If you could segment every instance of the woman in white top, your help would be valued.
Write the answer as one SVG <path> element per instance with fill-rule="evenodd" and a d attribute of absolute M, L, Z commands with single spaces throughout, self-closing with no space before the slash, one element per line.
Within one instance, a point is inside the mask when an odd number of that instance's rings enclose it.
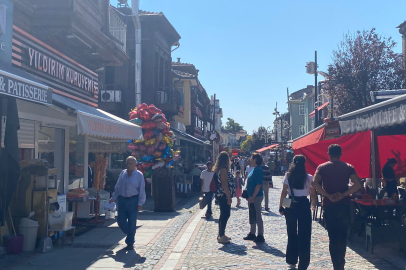
<path fill-rule="evenodd" d="M 283 188 L 281 194 L 279 209 L 280 214 L 285 216 L 287 226 L 288 242 L 286 254 L 286 261 L 289 266 L 289 269 L 295 269 L 299 259 L 298 269 L 303 270 L 308 268 L 310 261 L 311 229 L 312 223 L 310 204 L 308 197 L 310 194 L 312 203 L 312 209 L 315 209 L 316 203 L 316 193 L 312 186 L 312 181 L 313 177 L 306 172 L 305 165 L 306 160 L 304 156 L 300 155 L 296 155 L 293 159 L 288 171 L 285 175 L 283 183 Z M 282 208 L 283 200 L 288 194 L 292 201 L 291 207 Z"/>

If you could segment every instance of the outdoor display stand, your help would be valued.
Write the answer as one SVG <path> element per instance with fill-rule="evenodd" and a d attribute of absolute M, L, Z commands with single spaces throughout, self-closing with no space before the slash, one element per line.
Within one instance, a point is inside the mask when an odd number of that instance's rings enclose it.
<path fill-rule="evenodd" d="M 174 187 L 173 172 L 169 169 L 161 168 L 163 169 L 154 170 L 154 173 L 152 175 L 152 179 L 154 202 L 154 212 L 171 212 L 176 210 L 175 188 Z"/>
<path fill-rule="evenodd" d="M 96 156 L 95 174 L 94 177 L 93 187 L 97 192 L 95 203 L 96 205 L 95 215 L 95 219 L 94 220 L 90 220 L 89 223 L 102 223 L 105 221 L 102 221 L 98 220 L 99 213 L 100 209 L 100 192 L 104 189 L 105 183 L 106 174 L 107 162 L 107 158 L 105 158 L 103 154 L 100 154 Z M 93 204 L 91 204 L 92 211 L 94 209 Z"/>
<path fill-rule="evenodd" d="M 190 196 L 192 190 L 193 182 L 193 178 L 190 178 L 192 177 L 185 174 L 178 174 L 180 175 L 176 175 L 176 192 L 179 194 L 183 195 Z"/>

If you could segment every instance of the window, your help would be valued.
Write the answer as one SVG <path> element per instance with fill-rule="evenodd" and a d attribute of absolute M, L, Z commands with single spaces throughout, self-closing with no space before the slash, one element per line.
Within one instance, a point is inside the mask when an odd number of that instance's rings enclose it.
<path fill-rule="evenodd" d="M 305 105 L 299 105 L 299 115 L 305 115 Z"/>
<path fill-rule="evenodd" d="M 299 135 L 301 136 L 305 134 L 306 132 L 305 126 L 303 125 L 299 125 Z"/>

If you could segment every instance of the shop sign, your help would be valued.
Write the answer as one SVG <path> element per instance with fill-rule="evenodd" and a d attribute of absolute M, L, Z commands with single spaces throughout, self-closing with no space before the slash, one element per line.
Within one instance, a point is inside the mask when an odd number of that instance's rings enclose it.
<path fill-rule="evenodd" d="M 4 71 L 0 70 L 0 94 L 11 96 L 18 98 L 39 103 L 52 104 L 52 92 L 49 88 L 45 86 L 15 75 Z"/>
<path fill-rule="evenodd" d="M 11 65 L 12 55 L 12 43 L 13 21 L 13 3 L 8 0 L 0 0 L 0 59 L 7 63 Z"/>
<path fill-rule="evenodd" d="M 105 144 L 96 142 L 92 142 L 90 143 L 89 144 L 89 152 L 94 153 L 126 153 L 127 151 L 127 144 L 125 143 L 115 143 Z"/>
<path fill-rule="evenodd" d="M 55 77 L 60 80 L 64 80 L 69 83 L 86 91 L 94 95 L 98 93 L 98 81 L 92 77 L 84 75 L 78 71 L 65 65 L 58 61 L 28 46 L 29 60 L 29 66 L 33 67 L 51 76 Z"/>
<path fill-rule="evenodd" d="M 346 117 L 344 115 L 339 121 L 342 134 L 352 133 L 369 130 L 375 129 L 383 127 L 393 126 L 397 124 L 404 124 L 406 121 L 406 102 L 405 98 L 398 100 L 394 100 L 389 104 L 372 108 L 370 110 Z"/>

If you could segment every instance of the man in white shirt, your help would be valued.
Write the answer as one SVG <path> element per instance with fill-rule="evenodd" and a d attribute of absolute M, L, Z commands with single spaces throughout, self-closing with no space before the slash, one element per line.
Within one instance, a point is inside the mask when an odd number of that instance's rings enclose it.
<path fill-rule="evenodd" d="M 245 172 L 244 162 L 245 164 L 245 162 L 243 157 L 242 157 L 239 159 L 240 171 L 243 176 L 245 175 L 244 171 Z"/>
<path fill-rule="evenodd" d="M 250 174 L 250 172 L 256 167 L 253 167 L 249 165 L 247 167 L 246 165 L 245 172 L 245 176 L 244 180 L 243 185 L 245 185 L 247 179 L 249 174 Z"/>
<path fill-rule="evenodd" d="M 145 182 L 143 174 L 137 170 L 136 165 L 137 159 L 130 155 L 126 160 L 126 169 L 122 171 L 116 184 L 115 189 L 110 202 L 116 201 L 118 205 L 118 215 L 117 222 L 120 228 L 127 236 L 125 242 L 127 245 L 126 249 L 132 251 L 135 240 L 136 226 L 138 210 L 140 211 L 146 199 L 145 186 Z"/>
<path fill-rule="evenodd" d="M 210 184 L 212 180 L 214 173 L 212 170 L 213 164 L 210 160 L 206 165 L 207 166 L 207 170 L 202 171 L 200 177 L 202 181 L 202 190 L 201 190 L 205 195 L 206 200 L 207 204 L 206 217 L 208 220 L 212 215 L 212 208 L 211 210 L 213 196 L 213 192 L 210 191 Z"/>

